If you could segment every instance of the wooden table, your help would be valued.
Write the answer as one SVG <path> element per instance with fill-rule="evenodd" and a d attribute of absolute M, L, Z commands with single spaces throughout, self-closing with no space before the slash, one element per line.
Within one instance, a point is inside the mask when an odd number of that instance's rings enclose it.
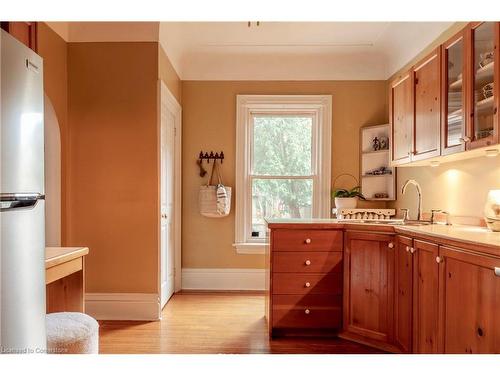
<path fill-rule="evenodd" d="M 47 313 L 64 311 L 85 312 L 85 307 L 84 303 L 85 287 L 84 278 L 85 274 L 84 269 L 84 256 L 88 254 L 89 250 L 87 247 L 47 247 L 45 256 L 46 278 L 46 305 Z"/>

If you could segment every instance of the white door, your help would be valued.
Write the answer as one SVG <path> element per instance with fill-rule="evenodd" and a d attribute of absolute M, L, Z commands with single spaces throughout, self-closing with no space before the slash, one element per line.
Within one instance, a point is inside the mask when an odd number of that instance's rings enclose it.
<path fill-rule="evenodd" d="M 161 185 L 161 244 L 160 257 L 161 265 L 160 269 L 161 277 L 161 307 L 162 309 L 174 292 L 175 247 L 175 219 L 176 215 L 175 210 L 175 196 L 176 150 L 176 125 L 178 112 L 173 110 L 170 105 L 168 105 L 166 88 L 162 83 L 161 92 Z"/>

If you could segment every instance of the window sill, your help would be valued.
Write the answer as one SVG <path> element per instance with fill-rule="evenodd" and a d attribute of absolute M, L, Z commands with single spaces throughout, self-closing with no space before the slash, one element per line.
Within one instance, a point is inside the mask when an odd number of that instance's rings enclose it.
<path fill-rule="evenodd" d="M 266 244 L 264 243 L 235 243 L 234 242 L 233 247 L 235 247 L 238 254 L 265 254 L 265 248 Z"/>

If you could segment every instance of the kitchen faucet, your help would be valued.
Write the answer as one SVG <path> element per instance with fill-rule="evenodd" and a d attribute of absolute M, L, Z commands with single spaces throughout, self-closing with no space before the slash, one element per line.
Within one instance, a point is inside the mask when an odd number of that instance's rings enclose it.
<path fill-rule="evenodd" d="M 415 186 L 417 191 L 418 197 L 418 208 L 417 221 L 421 221 L 422 217 L 422 193 L 421 188 L 419 184 L 416 180 L 410 179 L 404 183 L 404 184 L 402 188 L 402 194 L 406 194 L 405 193 L 407 186 L 411 184 Z M 408 214 L 407 211 L 405 216 L 409 215 Z"/>

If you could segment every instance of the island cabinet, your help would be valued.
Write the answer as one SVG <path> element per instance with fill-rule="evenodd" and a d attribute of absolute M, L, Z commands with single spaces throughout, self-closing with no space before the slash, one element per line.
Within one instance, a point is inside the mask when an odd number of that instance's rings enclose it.
<path fill-rule="evenodd" d="M 344 243 L 344 308 L 342 337 L 361 342 L 391 351 L 397 351 L 393 344 L 394 328 L 394 260 L 395 252 L 394 235 L 382 233 L 376 233 L 346 230 L 345 234 Z"/>
<path fill-rule="evenodd" d="M 295 229 L 293 225 L 288 228 L 270 229 L 270 240 L 266 257 L 267 269 L 269 273 L 266 297 L 266 313 L 270 335 L 274 336 L 300 333 L 304 334 L 329 335 L 336 334 L 341 329 L 342 315 L 342 294 L 343 244 L 343 231 L 332 229 Z"/>

